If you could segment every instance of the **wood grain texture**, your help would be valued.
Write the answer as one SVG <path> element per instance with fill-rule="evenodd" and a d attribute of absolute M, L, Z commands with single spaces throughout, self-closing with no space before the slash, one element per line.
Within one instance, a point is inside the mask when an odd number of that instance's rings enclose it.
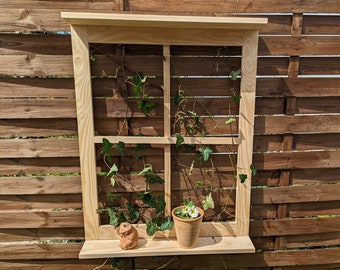
<path fill-rule="evenodd" d="M 178 247 L 176 239 L 172 238 L 166 240 L 158 241 L 156 240 L 148 241 L 144 239 L 140 239 L 136 249 L 127 250 L 122 252 L 121 248 L 119 246 L 119 240 L 98 240 L 86 241 L 80 252 L 79 257 L 81 259 L 96 258 L 119 257 L 130 257 L 153 256 L 164 256 L 204 254 L 217 254 L 240 253 L 250 253 L 254 252 L 254 247 L 248 236 L 239 236 L 237 237 L 200 237 L 197 246 L 192 249 L 184 249 Z"/>
<path fill-rule="evenodd" d="M 0 140 L 20 138 L 17 142 L 6 143 L 0 159 L 1 226 L 0 233 L 1 242 L 13 242 L 8 246 L 0 246 L 0 269 L 50 269 L 54 270 L 77 269 L 92 269 L 104 263 L 104 259 L 77 260 L 82 243 L 72 244 L 73 239 L 84 240 L 82 213 L 75 213 L 23 212 L 24 207 L 59 206 L 63 208 L 78 203 L 81 190 L 80 176 L 55 176 L 54 174 L 80 173 L 79 156 L 63 157 L 63 155 L 76 155 L 76 148 L 61 139 L 57 150 L 57 142 L 43 142 L 48 136 L 76 136 L 77 132 L 75 98 L 70 35 L 57 35 L 46 31 L 69 30 L 69 25 L 60 18 L 60 11 L 113 12 L 124 9 L 132 13 L 225 16 L 233 14 L 268 18 L 269 23 L 260 30 L 258 72 L 262 76 L 257 79 L 254 149 L 254 162 L 258 172 L 252 180 L 250 235 L 256 249 L 261 251 L 254 254 L 179 256 L 168 265 L 170 258 L 166 256 L 124 259 L 124 268 L 146 268 L 155 269 L 165 265 L 170 269 L 261 269 L 314 270 L 339 268 L 339 230 L 338 226 L 339 204 L 337 187 L 340 177 L 338 147 L 340 82 L 338 76 L 338 58 L 328 56 L 338 54 L 339 12 L 339 1 L 322 1 L 276 0 L 268 6 L 268 1 L 172 1 L 117 0 L 73 1 L 16 0 L 0 2 L 0 50 L 1 60 L 0 97 L 1 107 Z M 173 59 L 180 64 L 182 75 L 224 76 L 230 72 L 225 60 L 229 57 L 233 69 L 241 62 L 235 60 L 240 54 L 240 48 L 206 47 L 172 47 Z M 126 64 L 136 71 L 144 69 L 151 75 L 157 76 L 151 81 L 157 85 L 162 85 L 162 48 L 150 46 L 140 47 L 125 44 Z M 226 96 L 226 89 L 232 88 L 239 89 L 239 85 L 217 77 L 203 78 L 182 78 L 183 84 L 200 96 Z M 95 114 L 95 131 L 101 136 L 117 134 L 121 120 L 107 117 L 113 114 L 102 108 L 107 104 L 111 107 L 119 104 L 98 102 L 99 114 Z M 163 135 L 163 114 L 156 117 L 131 117 L 129 121 L 134 134 L 141 131 L 148 135 Z M 102 46 L 105 50 L 95 55 L 96 63 L 90 62 L 96 75 L 114 74 L 117 67 L 104 55 L 115 54 L 117 47 Z M 92 80 L 93 95 L 97 98 L 116 96 L 119 85 L 114 79 L 98 78 Z M 175 201 L 180 201 L 187 183 L 181 174 L 172 173 Z M 118 191 L 134 195 L 135 190 L 143 190 L 142 179 L 132 178 L 128 185 L 119 187 Z M 230 170 L 221 159 L 216 161 L 224 171 L 220 175 L 222 184 L 229 185 Z M 295 13 L 302 14 L 302 21 L 294 31 L 303 37 L 292 37 L 291 26 Z M 288 78 L 293 66 L 289 56 L 298 58 L 299 67 L 298 78 Z M 290 187 L 279 187 L 281 171 L 290 171 Z M 286 115 L 286 99 L 296 100 L 296 115 Z M 282 153 L 285 135 L 291 137 L 292 149 Z M 286 208 L 287 219 L 277 219 L 277 207 Z M 163 162 L 156 153 L 151 151 L 147 156 L 154 156 L 158 168 L 163 168 Z M 281 250 L 274 250 L 274 239 L 283 239 Z M 209 107 L 218 113 L 222 98 Z M 175 80 L 171 80 L 172 96 L 178 88 Z M 209 175 L 195 172 L 193 178 L 202 177 L 208 179 Z M 150 93 L 155 96 L 162 95 L 156 87 Z M 32 240 L 49 244 L 26 244 Z M 100 184 L 106 189 L 105 180 L 100 178 Z M 102 269 L 111 269 L 108 262 Z M 51 244 L 51 240 L 57 240 L 59 244 Z M 15 31 L 27 33 L 19 36 Z M 77 202 L 71 198 L 76 193 Z M 14 213 L 4 213 L 11 208 Z M 52 76 L 68 76 L 60 79 Z M 15 146 L 22 147 L 16 153 Z"/>
<path fill-rule="evenodd" d="M 94 144 L 94 132 L 91 83 L 90 78 L 91 78 L 89 52 L 86 27 L 74 26 L 72 29 L 72 43 L 74 70 L 75 88 L 77 103 L 77 114 L 78 132 L 81 172 L 84 216 L 85 232 L 85 237 L 88 239 L 98 239 L 99 218 L 95 211 L 98 209 L 98 203 L 96 179 L 96 156 Z"/>

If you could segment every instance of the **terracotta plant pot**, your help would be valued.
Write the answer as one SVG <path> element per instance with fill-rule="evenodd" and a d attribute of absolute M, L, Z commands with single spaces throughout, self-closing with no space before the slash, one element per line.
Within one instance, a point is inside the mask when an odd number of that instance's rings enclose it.
<path fill-rule="evenodd" d="M 180 218 L 175 215 L 176 209 L 181 208 L 184 206 L 180 206 L 175 208 L 172 210 L 172 216 L 173 218 L 176 235 L 177 240 L 179 247 L 188 249 L 193 248 L 197 245 L 199 235 L 202 222 L 204 214 L 204 212 L 201 208 L 197 207 L 198 210 L 200 214 L 199 217 L 192 219 L 184 219 Z"/>

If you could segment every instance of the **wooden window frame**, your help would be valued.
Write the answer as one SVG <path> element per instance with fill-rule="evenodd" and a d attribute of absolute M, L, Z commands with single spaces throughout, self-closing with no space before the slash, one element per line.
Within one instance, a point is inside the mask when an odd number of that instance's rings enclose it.
<path fill-rule="evenodd" d="M 117 14 L 62 12 L 61 17 L 71 24 L 71 33 L 77 112 L 82 188 L 85 242 L 79 256 L 81 258 L 158 256 L 166 255 L 248 253 L 256 252 L 249 236 L 250 203 L 251 183 L 251 169 L 253 149 L 253 137 L 256 81 L 258 38 L 259 28 L 268 22 L 263 18 L 227 17 L 173 16 L 165 15 Z M 154 144 L 164 145 L 164 160 L 166 212 L 169 216 L 171 209 L 171 177 L 170 173 L 171 145 L 177 141 L 170 133 L 170 45 L 226 46 L 242 46 L 241 75 L 238 138 L 228 138 L 216 137 L 208 138 L 186 137 L 186 143 L 233 144 L 238 145 L 237 168 L 237 174 L 244 174 L 248 176 L 244 183 L 237 181 L 236 198 L 235 221 L 231 222 L 211 222 L 203 223 L 198 246 L 193 249 L 182 249 L 177 247 L 173 231 L 162 233 L 150 239 L 145 233 L 145 226 L 141 225 L 137 226 L 140 238 L 138 248 L 124 251 L 119 248 L 119 235 L 114 227 L 106 225 L 100 225 L 99 216 L 96 212 L 98 204 L 95 143 L 101 143 L 103 137 L 94 135 L 94 127 L 89 49 L 89 43 L 163 45 L 164 127 L 164 137 L 152 137 Z M 113 143 L 120 141 L 127 143 L 149 143 L 151 138 L 120 136 L 105 136 Z"/>

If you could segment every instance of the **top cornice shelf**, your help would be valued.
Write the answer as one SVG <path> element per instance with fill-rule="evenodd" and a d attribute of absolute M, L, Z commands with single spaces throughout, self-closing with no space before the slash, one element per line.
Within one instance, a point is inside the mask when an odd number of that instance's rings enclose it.
<path fill-rule="evenodd" d="M 268 18 L 231 17 L 219 17 L 197 16 L 184 16 L 162 15 L 129 14 L 101 13 L 68 12 L 61 12 L 61 18 L 65 19 L 67 22 L 73 25 L 88 25 L 130 27 L 146 27 L 169 28 L 175 28 L 188 29 L 192 28 L 209 29 L 257 29 L 268 23 Z"/>

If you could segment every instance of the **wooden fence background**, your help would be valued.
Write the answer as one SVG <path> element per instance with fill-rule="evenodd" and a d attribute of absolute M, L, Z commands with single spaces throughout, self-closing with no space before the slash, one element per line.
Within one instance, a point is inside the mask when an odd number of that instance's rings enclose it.
<path fill-rule="evenodd" d="M 132 258 L 114 261 L 124 265 L 124 269 L 300 269 L 340 269 L 340 68 L 340 4 L 338 0 L 314 1 L 292 0 L 238 0 L 232 1 L 170 0 L 166 1 L 150 0 L 98 0 L 88 1 L 17 0 L 13 1 L 0 1 L 0 269 L 94 269 L 106 260 L 77 260 L 83 236 L 82 203 L 79 170 L 79 161 L 70 35 L 59 35 L 56 31 L 69 31 L 68 25 L 60 19 L 60 11 L 124 12 L 165 14 L 242 15 L 269 17 L 269 23 L 261 30 L 259 53 L 254 150 L 254 165 L 259 171 L 253 180 L 253 188 L 250 233 L 257 250 L 255 254 L 233 255 Z M 108 261 L 102 269 L 111 269 Z"/>

